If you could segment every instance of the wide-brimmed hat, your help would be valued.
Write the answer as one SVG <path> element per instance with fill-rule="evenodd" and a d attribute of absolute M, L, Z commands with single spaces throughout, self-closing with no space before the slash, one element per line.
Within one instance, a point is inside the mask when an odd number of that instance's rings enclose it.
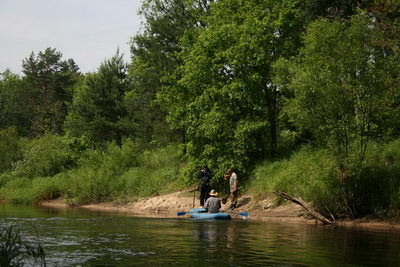
<path fill-rule="evenodd" d="M 210 190 L 212 191 L 208 194 L 211 196 L 218 196 L 218 193 L 214 190 Z"/>

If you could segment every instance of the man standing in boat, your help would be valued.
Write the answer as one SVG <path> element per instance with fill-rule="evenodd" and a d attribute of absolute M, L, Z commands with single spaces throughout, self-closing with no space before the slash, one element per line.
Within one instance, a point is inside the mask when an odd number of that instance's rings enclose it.
<path fill-rule="evenodd" d="M 214 191 L 216 190 L 211 190 L 210 194 L 209 192 L 210 197 L 206 200 L 204 207 L 206 210 L 207 208 L 208 213 L 219 213 L 219 209 L 221 208 L 221 202 L 219 198 L 218 197 L 218 193 Z"/>
<path fill-rule="evenodd" d="M 200 183 L 200 206 L 203 207 L 206 200 L 208 199 L 210 191 L 211 191 L 211 186 L 210 181 L 213 176 L 213 174 L 206 164 L 204 165 L 202 169 L 198 174 L 198 178 Z"/>
<path fill-rule="evenodd" d="M 229 179 L 230 191 L 230 195 L 229 199 L 230 205 L 229 209 L 233 209 L 237 207 L 238 188 L 238 180 L 237 175 L 233 170 L 232 168 L 229 168 L 225 174 L 224 177 L 225 181 Z"/>

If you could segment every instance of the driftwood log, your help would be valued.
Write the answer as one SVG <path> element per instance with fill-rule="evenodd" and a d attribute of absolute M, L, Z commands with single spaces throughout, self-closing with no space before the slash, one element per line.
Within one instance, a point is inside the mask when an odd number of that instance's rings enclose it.
<path fill-rule="evenodd" d="M 182 192 L 191 192 L 198 191 L 198 187 L 196 187 L 198 186 L 194 187 L 184 191 Z"/>
<path fill-rule="evenodd" d="M 299 205 L 312 215 L 318 220 L 322 222 L 324 224 L 334 224 L 334 221 L 332 221 L 328 219 L 316 211 L 307 203 L 300 198 L 296 198 L 284 192 L 280 191 L 274 191 L 274 193 L 282 197 L 295 203 Z"/>

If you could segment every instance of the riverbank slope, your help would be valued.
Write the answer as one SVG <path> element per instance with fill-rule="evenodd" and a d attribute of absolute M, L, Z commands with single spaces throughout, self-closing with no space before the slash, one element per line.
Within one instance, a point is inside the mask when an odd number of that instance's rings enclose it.
<path fill-rule="evenodd" d="M 178 211 L 187 211 L 193 207 L 199 207 L 199 202 L 197 196 L 186 190 L 157 196 L 139 199 L 138 201 L 125 203 L 111 202 L 96 203 L 79 206 L 81 208 L 90 210 L 112 212 L 129 214 L 147 217 L 176 217 Z M 233 218 L 240 218 L 239 212 L 247 212 L 252 220 L 281 223 L 321 224 L 313 218 L 302 208 L 297 204 L 286 202 L 279 206 L 275 206 L 272 199 L 257 202 L 249 195 L 242 195 L 238 201 L 238 207 L 231 212 Z M 396 221 L 389 221 L 365 219 L 357 220 L 340 220 L 336 221 L 336 226 L 342 226 L 374 230 L 393 230 L 400 231 L 400 223 Z M 58 208 L 68 208 L 69 205 L 65 199 L 57 199 L 39 203 L 43 206 Z M 222 209 L 228 208 L 223 205 Z"/>

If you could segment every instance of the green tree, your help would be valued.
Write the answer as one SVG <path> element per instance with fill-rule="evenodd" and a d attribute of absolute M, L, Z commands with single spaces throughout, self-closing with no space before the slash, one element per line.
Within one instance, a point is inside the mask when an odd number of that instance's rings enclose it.
<path fill-rule="evenodd" d="M 184 41 L 185 48 L 181 54 L 184 64 L 171 80 L 172 86 L 166 87 L 159 96 L 170 108 L 169 120 L 174 127 L 185 129 L 187 136 L 187 146 L 191 156 L 201 162 L 209 162 L 211 166 L 217 166 L 222 169 L 232 165 L 244 171 L 259 156 L 264 156 L 266 149 L 275 154 L 277 143 L 277 117 L 279 113 L 279 92 L 272 80 L 271 64 L 279 58 L 295 55 L 300 43 L 300 34 L 303 28 L 303 21 L 296 1 L 222 1 L 211 6 L 211 14 L 207 20 L 207 26 L 193 42 L 192 35 L 186 35 Z"/>
<path fill-rule="evenodd" d="M 382 136 L 387 139 L 400 138 L 400 63 L 400 50 L 400 0 L 394 0 L 387 1 L 383 0 L 375 0 L 368 9 L 368 10 L 376 22 L 373 26 L 382 33 L 382 37 L 377 43 L 385 56 L 385 63 L 386 63 L 384 84 L 388 91 L 386 97 L 384 105 L 388 108 L 385 113 L 381 114 L 380 123 Z"/>
<path fill-rule="evenodd" d="M 128 112 L 127 125 L 131 125 L 132 131 L 136 138 L 142 140 L 146 143 L 154 142 L 163 143 L 176 139 L 176 133 L 172 132 L 165 119 L 167 113 L 165 103 L 156 101 L 156 96 L 162 86 L 166 85 L 165 77 L 170 75 L 182 63 L 177 54 L 182 50 L 180 40 L 186 32 L 204 24 L 202 17 L 206 15 L 210 5 L 214 1 L 204 0 L 145 0 L 143 4 L 141 12 L 145 20 L 143 32 L 133 37 L 131 44 L 132 62 L 129 69 L 129 75 L 132 80 L 132 89 L 126 96 L 125 101 Z"/>
<path fill-rule="evenodd" d="M 56 175 L 58 173 L 75 166 L 75 160 L 74 155 L 63 137 L 47 133 L 39 137 L 25 142 L 21 142 L 19 152 L 20 160 L 13 162 L 13 177 L 25 177 L 32 178 L 52 176 Z"/>
<path fill-rule="evenodd" d="M 371 19 L 364 13 L 360 13 L 347 22 L 336 20 L 321 20 L 311 24 L 305 37 L 305 46 L 297 60 L 292 66 L 293 75 L 290 85 L 294 90 L 295 97 L 289 101 L 288 111 L 293 119 L 299 125 L 312 131 L 322 143 L 329 144 L 339 157 L 339 163 L 344 164 L 349 155 L 350 149 L 358 151 L 359 160 L 363 161 L 368 141 L 374 136 L 379 135 L 381 120 L 387 109 L 385 103 L 389 89 L 386 82 L 391 79 L 389 70 L 392 65 L 390 56 L 386 55 L 379 41 L 384 38 Z"/>
<path fill-rule="evenodd" d="M 73 137 L 78 137 L 85 136 L 96 144 L 106 141 L 114 140 L 120 143 L 122 137 L 126 134 L 126 130 L 121 123 L 121 119 L 126 115 L 126 110 L 123 102 L 124 94 L 128 89 L 129 83 L 127 79 L 126 65 L 123 60 L 123 55 L 118 52 L 110 59 L 104 61 L 95 73 L 87 73 L 83 81 L 74 89 L 73 100 L 66 120 L 65 127 L 67 134 Z"/>
<path fill-rule="evenodd" d="M 311 19 L 315 19 L 319 17 L 337 17 L 346 18 L 350 16 L 355 14 L 357 8 L 361 8 L 367 5 L 373 1 L 369 0 L 311 0 L 304 0 L 301 4 L 303 12 Z"/>
<path fill-rule="evenodd" d="M 0 155 L 1 153 L 0 162 L 0 173 L 6 171 L 11 170 L 12 164 L 22 158 L 22 152 L 19 141 L 18 133 L 15 127 L 8 127 L 10 128 L 0 130 Z"/>
<path fill-rule="evenodd" d="M 352 16 L 349 20 L 330 20 L 324 19 L 311 23 L 304 38 L 305 45 L 297 59 L 293 62 L 281 61 L 280 68 L 290 68 L 292 76 L 289 83 L 289 88 L 293 89 L 294 98 L 288 99 L 286 109 L 293 122 L 301 129 L 305 129 L 312 132 L 318 144 L 328 146 L 336 155 L 344 196 L 344 200 L 352 217 L 357 218 L 365 206 L 365 194 L 361 188 L 367 188 L 368 180 L 362 178 L 366 175 L 365 164 L 365 158 L 368 145 L 371 139 L 379 140 L 386 133 L 385 121 L 393 119 L 393 115 L 398 110 L 398 82 L 394 84 L 393 74 L 399 72 L 399 63 L 397 54 L 392 51 L 385 41 L 386 38 L 382 29 L 371 14 L 361 11 L 356 15 Z"/>
<path fill-rule="evenodd" d="M 67 112 L 67 104 L 72 100 L 71 87 L 75 85 L 79 76 L 78 67 L 72 59 L 62 60 L 62 54 L 54 49 L 48 47 L 45 51 L 40 52 L 36 55 L 32 52 L 30 56 L 24 59 L 22 64 L 23 70 L 22 70 L 25 75 L 24 79 L 26 83 L 26 95 L 28 100 L 26 104 L 30 106 L 31 110 L 31 122 L 32 124 L 31 135 L 40 135 L 46 132 L 56 133 L 58 134 L 62 133 L 62 128 Z"/>
<path fill-rule="evenodd" d="M 30 119 L 30 111 L 27 107 L 26 103 L 25 84 L 23 80 L 18 75 L 14 74 L 8 70 L 0 74 L 0 129 L 5 129 L 9 127 L 16 126 L 20 134 L 27 134 L 29 130 L 30 124 L 29 117 Z"/>

